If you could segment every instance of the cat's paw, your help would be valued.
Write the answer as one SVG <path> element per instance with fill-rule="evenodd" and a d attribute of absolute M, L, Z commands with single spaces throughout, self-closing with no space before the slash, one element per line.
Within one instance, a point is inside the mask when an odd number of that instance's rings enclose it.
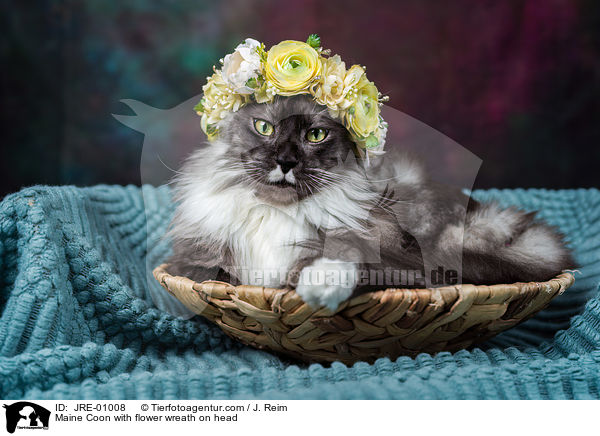
<path fill-rule="evenodd" d="M 339 304 L 350 297 L 356 286 L 358 278 L 358 272 L 356 264 L 337 260 L 333 260 L 325 258 L 319 258 L 310 265 L 305 267 L 301 270 L 296 288 L 296 292 L 305 302 L 314 307 L 325 306 L 331 310 L 335 310 Z"/>

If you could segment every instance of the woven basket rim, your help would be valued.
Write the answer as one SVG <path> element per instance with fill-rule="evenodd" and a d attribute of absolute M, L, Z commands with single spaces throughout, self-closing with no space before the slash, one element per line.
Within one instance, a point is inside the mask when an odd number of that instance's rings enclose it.
<path fill-rule="evenodd" d="M 390 288 L 364 293 L 344 301 L 333 311 L 325 307 L 311 307 L 293 290 L 244 285 L 235 286 L 225 282 L 209 280 L 199 283 L 185 277 L 173 276 L 167 272 L 168 265 L 164 264 L 154 269 L 154 276 L 164 288 L 193 312 L 206 318 L 219 326 L 224 333 L 248 345 L 286 355 L 309 362 L 326 362 L 341 361 L 348 364 L 361 360 L 372 361 L 383 356 L 394 358 L 401 355 L 415 356 L 421 352 L 456 351 L 491 337 L 529 318 L 548 305 L 555 296 L 559 295 L 575 281 L 572 272 L 566 271 L 545 282 L 519 282 L 511 284 L 481 285 L 463 284 L 433 288 Z"/>
<path fill-rule="evenodd" d="M 573 271 L 566 270 L 549 280 L 538 282 L 519 282 L 503 284 L 483 285 L 477 285 L 465 283 L 455 285 L 425 288 L 383 288 L 379 290 L 366 292 L 342 302 L 337 309 L 332 311 L 323 306 L 319 308 L 323 315 L 336 313 L 346 308 L 374 299 L 380 300 L 382 294 L 391 292 L 395 293 L 404 292 L 416 293 L 433 292 L 439 293 L 442 297 L 446 293 L 455 293 L 459 290 L 470 289 L 486 289 L 492 294 L 496 292 L 507 291 L 515 293 L 544 289 L 548 292 L 556 292 L 560 295 L 575 282 Z M 214 280 L 208 280 L 201 282 L 197 282 L 182 276 L 171 275 L 167 270 L 169 264 L 164 263 L 153 269 L 153 275 L 160 284 L 173 295 L 172 289 L 191 288 L 200 293 L 208 295 L 225 293 L 239 296 L 241 289 L 245 297 L 253 293 L 268 293 L 273 295 L 275 299 L 279 296 L 296 294 L 294 290 L 282 288 L 276 288 L 252 285 L 233 285 L 226 282 Z"/>

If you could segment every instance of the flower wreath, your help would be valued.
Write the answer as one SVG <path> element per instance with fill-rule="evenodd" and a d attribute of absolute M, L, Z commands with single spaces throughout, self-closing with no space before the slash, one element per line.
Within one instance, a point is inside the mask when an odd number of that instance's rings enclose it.
<path fill-rule="evenodd" d="M 250 38 L 237 46 L 234 52 L 221 59 L 222 69 L 213 68 L 214 73 L 203 87 L 203 98 L 194 108 L 201 117 L 201 127 L 210 140 L 218 134 L 218 123 L 230 112 L 234 112 L 254 100 L 258 103 L 270 103 L 276 95 L 285 96 L 311 94 L 317 103 L 326 106 L 331 116 L 341 122 L 350 133 L 360 155 L 368 159 L 368 154 L 382 154 L 388 126 L 380 115 L 380 105 L 389 99 L 381 95 L 374 84 L 367 79 L 364 66 L 354 65 L 347 70 L 339 55 L 329 56 L 331 51 L 322 49 L 319 36 L 313 33 L 305 42 L 290 40 L 283 41 L 266 51 L 264 44 Z"/>

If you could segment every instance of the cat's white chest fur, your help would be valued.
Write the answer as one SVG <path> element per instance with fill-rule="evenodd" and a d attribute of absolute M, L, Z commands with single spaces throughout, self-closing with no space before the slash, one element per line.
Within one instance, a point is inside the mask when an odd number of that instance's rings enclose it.
<path fill-rule="evenodd" d="M 296 243 L 315 237 L 316 231 L 302 216 L 300 220 L 297 208 L 280 208 L 263 204 L 250 205 L 246 210 L 238 210 L 239 216 L 231 218 L 238 219 L 243 223 L 236 230 L 230 234 L 229 241 L 233 250 L 236 274 L 245 283 L 253 285 L 270 286 L 278 287 L 284 284 L 289 271 L 299 256 L 300 250 Z"/>
<path fill-rule="evenodd" d="M 194 239 L 204 237 L 230 249 L 232 256 L 231 265 L 221 265 L 246 284 L 273 287 L 280 287 L 286 283 L 288 273 L 296 264 L 303 250 L 299 244 L 303 242 L 317 239 L 317 230 L 326 231 L 337 228 L 359 229 L 362 221 L 367 219 L 369 211 L 368 207 L 375 199 L 376 193 L 363 189 L 352 190 L 340 185 L 334 185 L 305 199 L 286 206 L 279 206 L 268 204 L 256 197 L 252 189 L 241 184 L 224 189 L 217 188 L 216 174 L 206 173 L 207 177 L 190 177 L 180 184 L 180 194 L 184 201 L 180 204 L 177 222 L 179 237 Z M 355 265 L 351 263 L 341 263 L 333 259 L 321 259 L 302 271 L 296 290 L 304 300 L 315 305 L 324 305 L 333 308 L 350 295 L 354 286 Z M 351 277 L 342 283 L 327 285 L 322 278 L 316 281 L 310 276 L 316 272 L 321 272 L 316 276 L 323 277 L 331 271 L 340 277 Z"/>
<path fill-rule="evenodd" d="M 296 243 L 315 237 L 317 229 L 306 216 L 305 209 L 298 203 L 285 207 L 278 207 L 264 203 L 247 190 L 242 188 L 231 188 L 227 190 L 213 191 L 207 186 L 196 186 L 182 206 L 182 218 L 190 235 L 197 234 L 209 235 L 231 249 L 233 265 L 221 265 L 233 273 L 245 284 L 278 287 L 285 284 L 287 273 L 297 260 L 301 250 Z"/>

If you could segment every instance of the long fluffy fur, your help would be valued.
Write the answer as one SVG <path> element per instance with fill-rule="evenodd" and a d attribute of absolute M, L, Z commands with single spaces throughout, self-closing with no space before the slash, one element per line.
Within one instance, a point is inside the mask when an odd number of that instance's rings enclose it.
<path fill-rule="evenodd" d="M 345 261 L 351 265 L 352 271 L 389 268 L 420 271 L 425 278 L 431 270 L 441 266 L 461 272 L 462 281 L 479 284 L 549 279 L 562 270 L 573 267 L 574 263 L 560 233 L 532 215 L 513 208 L 503 209 L 493 203 L 481 204 L 455 190 L 429 182 L 420 164 L 409 156 L 389 163 L 383 157 L 366 171 L 352 152 L 353 147 L 342 126 L 337 127 L 324 111 L 306 98 L 280 99 L 269 105 L 249 105 L 221 122 L 221 138 L 194 152 L 178 173 L 175 180 L 176 211 L 169 234 L 174 246 L 170 272 L 199 280 L 219 278 L 224 270 L 230 280 L 268 286 L 297 286 L 297 291 L 310 302 L 334 307 L 351 293 L 373 286 L 340 285 L 336 288 L 326 287 L 323 283 L 306 285 L 298 282 L 319 265 L 339 268 L 335 262 Z M 284 152 L 297 154 L 300 159 L 290 178 L 295 184 L 273 184 L 270 178 L 280 168 L 274 161 Z M 324 123 L 330 128 L 330 143 L 322 149 L 306 146 L 299 132 Z M 276 126 L 278 138 L 260 138 L 248 125 L 256 117 L 268 119 Z M 252 274 L 268 270 L 277 274 Z"/>

